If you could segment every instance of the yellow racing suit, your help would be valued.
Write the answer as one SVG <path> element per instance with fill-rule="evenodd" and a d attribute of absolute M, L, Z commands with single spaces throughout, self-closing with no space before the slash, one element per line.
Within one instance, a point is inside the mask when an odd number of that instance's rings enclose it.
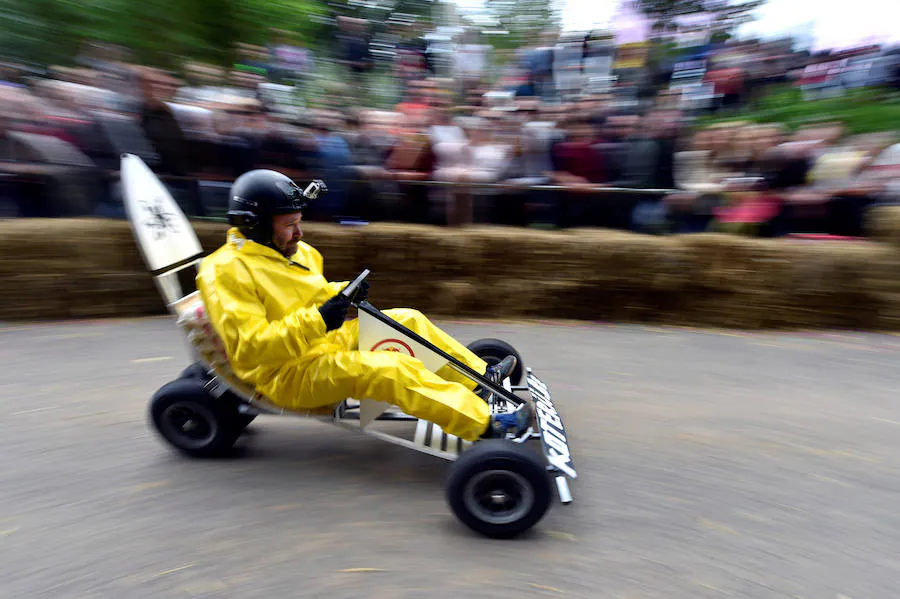
<path fill-rule="evenodd" d="M 447 366 L 433 374 L 419 359 L 393 351 L 358 351 L 358 321 L 352 319 L 329 333 L 317 308 L 341 290 L 347 282 L 330 282 L 324 277 L 322 256 L 315 248 L 301 241 L 296 254 L 289 259 L 273 249 L 248 239 L 233 227 L 225 244 L 202 261 L 196 282 L 213 326 L 223 341 L 234 373 L 273 402 L 286 409 L 298 411 L 336 405 L 347 398 L 380 400 L 394 404 L 406 413 L 438 424 L 445 432 L 473 442 L 487 429 L 491 413 L 485 401 L 473 392 L 477 384 Z M 391 309 L 384 312 L 478 372 L 484 372 L 488 365 L 414 309 Z"/>

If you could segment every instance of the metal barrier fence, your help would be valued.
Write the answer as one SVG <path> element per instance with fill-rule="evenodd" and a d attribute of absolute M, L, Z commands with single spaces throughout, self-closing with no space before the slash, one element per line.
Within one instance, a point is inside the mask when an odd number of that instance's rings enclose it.
<path fill-rule="evenodd" d="M 337 183 L 368 184 L 379 182 L 391 182 L 405 185 L 469 189 L 501 189 L 513 191 L 551 191 L 572 192 L 571 188 L 561 185 L 529 185 L 505 182 L 495 183 L 460 181 L 444 181 L 388 178 L 380 178 L 362 179 L 335 179 Z M 611 187 L 600 184 L 592 184 L 586 187 L 578 188 L 579 193 L 589 190 L 590 193 L 617 193 L 641 195 L 664 195 L 678 192 L 678 189 L 651 188 Z M 160 180 L 164 182 L 191 182 L 225 184 L 230 185 L 230 181 L 206 180 L 201 178 L 184 176 L 160 175 Z M 116 181 L 120 178 L 118 172 L 110 173 L 110 179 Z"/>
<path fill-rule="evenodd" d="M 334 184 L 347 186 L 347 194 L 351 204 L 346 215 L 347 219 L 425 222 L 436 224 L 450 224 L 441 199 L 430 197 L 413 199 L 414 210 L 420 213 L 416 216 L 395 206 L 403 203 L 405 194 L 415 193 L 412 188 L 469 194 L 476 196 L 470 209 L 475 211 L 475 222 L 489 223 L 496 222 L 490 217 L 493 201 L 503 202 L 504 197 L 533 193 L 543 194 L 543 201 L 552 204 L 583 204 L 580 216 L 563 216 L 557 213 L 537 217 L 537 221 L 568 226 L 566 222 L 585 220 L 585 212 L 592 214 L 583 225 L 610 226 L 623 229 L 631 229 L 631 208 L 653 197 L 659 198 L 677 191 L 672 189 L 613 187 L 598 185 L 575 188 L 554 184 L 482 183 L 476 182 L 391 179 L 335 179 Z M 194 218 L 221 222 L 225 220 L 230 182 L 198 181 L 199 190 L 206 215 Z M 352 205 L 361 199 L 354 195 L 353 185 L 366 187 L 370 204 L 367 208 L 370 214 L 359 214 Z M 602 197 L 610 200 L 609 204 L 582 200 Z M 603 216 L 616 211 L 618 216 Z M 485 192 L 484 197 L 478 197 L 478 192 Z M 616 195 L 620 202 L 610 197 Z"/>
<path fill-rule="evenodd" d="M 513 191 L 548 191 L 571 192 L 595 194 L 613 194 L 611 193 L 634 195 L 662 195 L 674 193 L 679 190 L 673 189 L 639 188 L 617 187 L 607 187 L 600 184 L 574 189 L 561 185 L 522 185 L 511 183 L 483 183 L 473 182 L 418 180 L 406 180 L 388 179 L 386 180 L 408 185 L 431 187 L 459 188 L 466 189 L 497 189 Z M 355 183 L 369 183 L 374 180 L 359 180 L 353 179 L 346 182 Z"/>
<path fill-rule="evenodd" d="M 395 208 L 405 201 L 421 210 L 429 203 L 432 214 L 440 211 L 444 197 L 422 196 L 432 190 L 448 193 L 475 196 L 475 203 L 482 206 L 500 198 L 531 193 L 541 194 L 541 201 L 553 203 L 560 197 L 631 197 L 630 203 L 652 196 L 661 197 L 676 191 L 671 189 L 611 187 L 600 184 L 574 188 L 557 184 L 536 184 L 514 181 L 490 182 L 422 180 L 387 177 L 356 178 L 332 179 L 333 189 L 343 188 L 350 203 L 348 209 L 352 214 L 355 205 L 364 204 L 370 220 L 406 220 L 403 210 Z M 62 193 L 64 185 L 71 177 L 71 168 L 17 161 L 12 173 L 0 171 L 0 217 L 31 216 L 85 216 L 95 214 L 102 216 L 124 218 L 124 209 L 121 203 L 118 170 L 94 171 L 94 184 L 83 189 L 81 195 L 94 195 L 95 200 L 74 204 L 71 192 Z M 211 220 L 223 221 L 228 201 L 228 194 L 232 181 L 230 177 L 178 176 L 161 174 L 160 178 L 169 188 L 175 198 L 189 216 Z M 379 213 L 381 206 L 395 206 L 394 214 Z M 55 182 L 52 187 L 45 186 L 50 181 Z"/>

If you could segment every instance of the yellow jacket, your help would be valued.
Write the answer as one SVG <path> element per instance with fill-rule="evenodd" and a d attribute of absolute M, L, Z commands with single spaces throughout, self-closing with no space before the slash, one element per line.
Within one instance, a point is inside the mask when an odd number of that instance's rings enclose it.
<path fill-rule="evenodd" d="M 273 397 L 288 390 L 280 388 L 277 372 L 286 366 L 293 366 L 336 347 L 326 334 L 326 326 L 317 308 L 341 290 L 348 282 L 330 282 L 323 276 L 323 258 L 316 249 L 301 241 L 295 254 L 290 260 L 275 250 L 246 238 L 235 228 L 230 228 L 225 244 L 202 261 L 196 281 L 211 322 L 224 343 L 233 371 L 243 380 L 254 385 L 265 396 Z"/>

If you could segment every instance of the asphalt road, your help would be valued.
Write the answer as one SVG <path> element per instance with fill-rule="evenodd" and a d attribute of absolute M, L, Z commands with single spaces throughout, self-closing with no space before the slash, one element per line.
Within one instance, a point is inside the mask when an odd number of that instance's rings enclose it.
<path fill-rule="evenodd" d="M 146 426 L 147 397 L 185 365 L 186 347 L 171 319 L 154 319 L 0 327 L 0 598 L 260 597 L 395 598 L 446 597 L 749 598 L 868 599 L 896 597 L 900 574 L 900 460 L 897 449 L 900 426 L 900 337 L 868 335 L 749 335 L 638 327 L 444 323 L 460 340 L 499 335 L 513 343 L 550 387 L 567 423 L 580 476 L 572 506 L 556 505 L 532 533 L 515 541 L 491 541 L 473 535 L 455 521 L 443 501 L 443 461 L 306 420 L 263 416 L 241 442 L 242 456 L 222 461 L 192 461 L 173 454 Z"/>

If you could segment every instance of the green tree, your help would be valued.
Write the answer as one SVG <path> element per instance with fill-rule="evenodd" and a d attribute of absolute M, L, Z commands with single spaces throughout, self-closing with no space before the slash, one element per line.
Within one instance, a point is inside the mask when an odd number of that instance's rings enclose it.
<path fill-rule="evenodd" d="M 496 23 L 496 29 L 508 32 L 504 35 L 491 35 L 490 40 L 497 49 L 514 49 L 533 44 L 539 41 L 541 33 L 549 29 L 558 29 L 561 23 L 559 2 L 552 0 L 486 0 L 486 7 L 489 15 Z"/>
<path fill-rule="evenodd" d="M 146 64 L 171 68 L 179 66 L 186 59 L 201 60 L 224 66 L 233 64 L 236 43 L 264 44 L 269 41 L 270 29 L 278 27 L 299 34 L 302 40 L 319 40 L 323 25 L 321 18 L 326 12 L 322 4 L 313 0 L 139 0 L 28 0 L 0 0 L 0 18 L 4 24 L 0 37 L 0 53 L 4 58 L 46 64 L 72 64 L 85 42 L 98 41 L 120 45 L 130 50 L 136 60 Z"/>
<path fill-rule="evenodd" d="M 714 38 L 725 39 L 739 26 L 753 19 L 752 12 L 764 4 L 766 0 L 630 0 L 631 5 L 646 16 L 655 28 L 668 31 L 679 17 L 700 14 L 706 14 L 712 17 L 710 30 Z"/>

